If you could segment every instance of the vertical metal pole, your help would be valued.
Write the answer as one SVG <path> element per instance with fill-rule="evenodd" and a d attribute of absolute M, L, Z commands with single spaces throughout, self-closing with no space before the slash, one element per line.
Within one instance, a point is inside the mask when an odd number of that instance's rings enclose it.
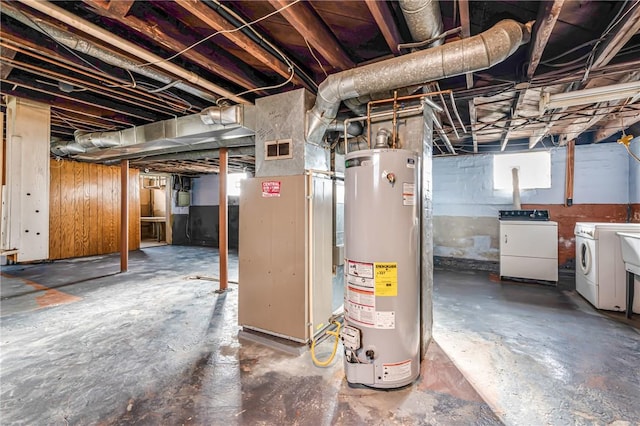
<path fill-rule="evenodd" d="M 228 152 L 227 148 L 220 148 L 219 165 L 219 217 L 219 263 L 220 269 L 219 273 L 220 283 L 219 291 L 226 291 L 228 284 L 228 222 L 227 215 L 228 211 L 227 190 L 228 156 Z"/>
<path fill-rule="evenodd" d="M 120 261 L 121 267 L 120 272 L 126 272 L 128 269 L 128 254 L 129 240 L 128 236 L 129 232 L 129 199 L 128 195 L 129 179 L 129 160 L 121 160 L 120 164 L 121 166 L 121 220 L 120 231 L 121 229 L 120 238 Z"/>
<path fill-rule="evenodd" d="M 424 128 L 421 165 L 421 239 L 421 318 L 420 322 L 421 332 L 421 344 L 420 359 L 423 360 L 432 337 L 433 315 L 432 303 L 433 285 L 433 246 L 432 201 L 432 167 L 433 127 L 433 113 L 429 105 L 424 105 Z"/>

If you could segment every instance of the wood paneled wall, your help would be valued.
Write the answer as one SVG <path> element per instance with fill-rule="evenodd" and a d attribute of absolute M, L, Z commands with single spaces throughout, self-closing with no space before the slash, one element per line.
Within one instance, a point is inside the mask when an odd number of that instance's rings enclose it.
<path fill-rule="evenodd" d="M 49 256 L 51 260 L 111 253 L 119 251 L 120 231 L 120 167 L 63 160 L 59 161 L 51 160 L 50 169 L 50 241 Z M 129 250 L 140 249 L 140 196 L 139 173 L 138 169 L 130 169 L 129 176 Z"/>

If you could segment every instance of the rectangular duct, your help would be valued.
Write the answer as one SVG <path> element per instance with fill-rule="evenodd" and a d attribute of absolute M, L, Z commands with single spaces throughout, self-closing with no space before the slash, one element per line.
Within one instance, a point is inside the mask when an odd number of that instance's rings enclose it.
<path fill-rule="evenodd" d="M 328 171 L 330 166 L 330 159 L 329 150 L 317 145 L 307 142 L 305 136 L 306 111 L 314 105 L 315 97 L 303 88 L 294 91 L 256 99 L 256 177 L 295 175 L 301 175 L 307 170 L 317 170 Z M 269 147 L 278 146 L 290 141 L 289 150 L 286 155 L 267 156 Z"/>
<path fill-rule="evenodd" d="M 227 107 L 212 107 L 200 113 L 156 122 L 112 132 L 98 132 L 76 136 L 74 147 L 80 152 L 72 156 L 79 160 L 98 161 L 136 156 L 156 155 L 168 152 L 172 153 L 200 149 L 206 145 L 207 149 L 212 149 L 222 147 L 247 146 L 255 132 L 255 107 L 247 105 L 235 105 Z M 65 155 L 68 151 L 68 144 L 57 145 L 53 144 L 52 152 L 57 155 Z"/>

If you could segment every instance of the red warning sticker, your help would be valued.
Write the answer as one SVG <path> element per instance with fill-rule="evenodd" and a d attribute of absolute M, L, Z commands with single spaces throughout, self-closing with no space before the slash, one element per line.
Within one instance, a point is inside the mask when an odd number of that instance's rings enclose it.
<path fill-rule="evenodd" d="M 262 181 L 262 197 L 280 197 L 281 181 Z"/>

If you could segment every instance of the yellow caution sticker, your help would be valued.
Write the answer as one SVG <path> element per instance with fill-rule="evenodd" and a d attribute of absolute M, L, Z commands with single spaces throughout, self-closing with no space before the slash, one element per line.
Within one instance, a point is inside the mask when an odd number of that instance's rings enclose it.
<path fill-rule="evenodd" d="M 398 285 L 397 274 L 397 262 L 386 262 L 384 263 L 375 263 L 375 296 L 397 296 L 397 289 Z"/>

